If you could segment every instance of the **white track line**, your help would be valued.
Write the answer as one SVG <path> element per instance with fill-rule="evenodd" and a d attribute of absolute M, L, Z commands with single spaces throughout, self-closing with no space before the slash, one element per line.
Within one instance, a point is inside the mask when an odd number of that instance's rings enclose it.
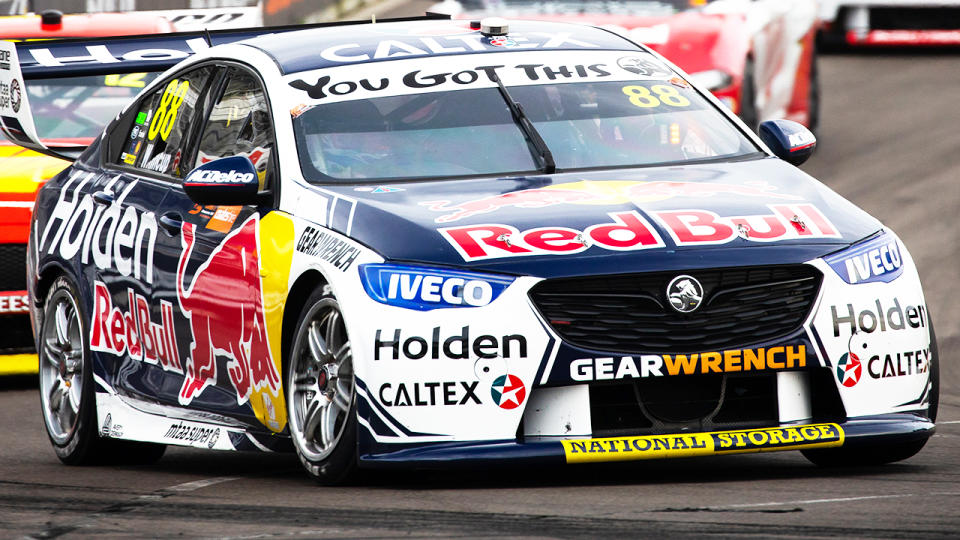
<path fill-rule="evenodd" d="M 240 479 L 239 477 L 216 477 L 207 479 L 194 481 L 176 485 L 165 488 L 159 491 L 166 492 L 189 492 L 217 484 Z"/>
<path fill-rule="evenodd" d="M 793 501 L 738 504 L 721 506 L 712 506 L 707 508 L 712 509 L 739 508 L 768 507 L 828 503 L 847 502 L 867 500 L 885 499 L 906 498 L 920 496 L 960 496 L 960 492 L 943 492 L 939 493 L 911 494 L 885 495 L 880 495 L 840 498 L 799 500 Z"/>
<path fill-rule="evenodd" d="M 937 422 L 938 425 L 943 424 L 960 424 L 960 421 L 947 421 L 943 422 Z"/>

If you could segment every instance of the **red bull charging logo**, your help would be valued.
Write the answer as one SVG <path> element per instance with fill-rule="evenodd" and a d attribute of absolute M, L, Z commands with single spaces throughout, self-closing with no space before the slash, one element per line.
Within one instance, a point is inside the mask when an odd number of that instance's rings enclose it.
<path fill-rule="evenodd" d="M 763 182 L 750 182 L 743 184 L 661 181 L 644 182 L 632 181 L 581 181 L 523 190 L 455 203 L 448 200 L 429 201 L 420 203 L 434 211 L 447 213 L 434 219 L 438 223 L 448 223 L 509 207 L 529 209 L 543 208 L 563 204 L 618 205 L 622 204 L 654 202 L 677 197 L 707 197 L 721 195 L 787 200 L 796 200 L 800 197 L 775 192 L 776 188 Z"/>
<path fill-rule="evenodd" d="M 217 375 L 216 355 L 228 357 L 227 369 L 229 378 L 236 391 L 239 404 L 245 403 L 253 392 L 268 387 L 276 394 L 281 383 L 272 355 L 267 335 L 260 271 L 258 237 L 258 218 L 254 215 L 228 235 L 195 272 L 191 283 L 186 286 L 186 267 L 195 244 L 195 225 L 187 223 L 183 224 L 181 240 L 183 247 L 177 270 L 177 294 L 183 315 L 190 320 L 191 337 L 190 354 L 186 361 L 185 379 L 179 394 L 179 403 L 188 404 L 209 385 L 216 383 Z"/>

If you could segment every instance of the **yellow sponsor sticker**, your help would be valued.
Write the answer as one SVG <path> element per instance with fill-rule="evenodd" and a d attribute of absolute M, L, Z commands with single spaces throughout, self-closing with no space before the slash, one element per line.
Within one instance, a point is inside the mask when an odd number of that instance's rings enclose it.
<path fill-rule="evenodd" d="M 844 432 L 838 424 L 812 424 L 806 425 L 717 432 L 569 440 L 562 441 L 567 463 L 599 462 L 688 457 L 756 452 L 838 447 L 844 444 Z"/>

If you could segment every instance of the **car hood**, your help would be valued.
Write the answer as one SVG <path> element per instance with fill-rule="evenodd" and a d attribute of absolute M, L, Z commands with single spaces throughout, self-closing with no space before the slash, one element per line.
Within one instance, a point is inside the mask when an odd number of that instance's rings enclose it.
<path fill-rule="evenodd" d="M 352 185 L 325 185 L 316 189 L 336 199 L 327 221 L 334 228 L 377 251 L 388 260 L 459 266 L 511 274 L 550 277 L 728 266 L 798 263 L 818 257 L 864 238 L 882 228 L 879 222 L 802 171 L 774 157 L 737 162 L 581 172 L 547 175 Z"/>

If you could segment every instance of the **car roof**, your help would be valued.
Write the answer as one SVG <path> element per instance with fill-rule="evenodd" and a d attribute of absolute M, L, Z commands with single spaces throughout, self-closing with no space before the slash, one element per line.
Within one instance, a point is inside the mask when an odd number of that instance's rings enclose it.
<path fill-rule="evenodd" d="M 0 17 L 0 39 L 19 39 L 91 37 L 149 34 L 173 31 L 173 26 L 169 21 L 161 16 L 141 13 L 99 13 L 89 14 L 63 15 L 61 24 L 42 26 L 40 15 L 36 14 L 4 17 Z"/>
<path fill-rule="evenodd" d="M 340 65 L 442 55 L 519 51 L 535 49 L 564 50 L 640 50 L 639 46 L 621 36 L 600 28 L 560 22 L 509 21 L 509 34 L 502 39 L 483 37 L 478 30 L 471 30 L 469 20 L 434 20 L 391 22 L 327 27 L 260 36 L 242 42 L 263 51 L 274 59 L 283 74 L 288 74 Z"/>

